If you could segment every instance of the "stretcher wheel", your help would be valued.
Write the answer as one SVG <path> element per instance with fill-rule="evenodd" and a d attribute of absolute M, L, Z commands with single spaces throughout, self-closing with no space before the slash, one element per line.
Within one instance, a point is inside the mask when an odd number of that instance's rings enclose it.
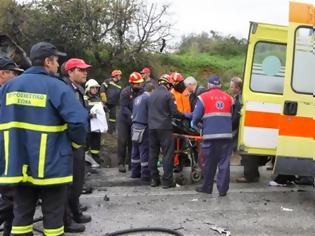
<path fill-rule="evenodd" d="M 192 182 L 193 182 L 195 183 L 200 181 L 202 176 L 201 173 L 202 172 L 198 169 L 194 169 L 193 171 L 192 169 L 191 176 Z"/>

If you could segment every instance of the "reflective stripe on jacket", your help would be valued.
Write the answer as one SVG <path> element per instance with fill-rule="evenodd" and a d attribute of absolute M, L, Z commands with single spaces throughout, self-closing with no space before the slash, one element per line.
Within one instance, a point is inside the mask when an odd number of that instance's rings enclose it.
<path fill-rule="evenodd" d="M 196 125 L 201 119 L 203 124 L 203 139 L 213 139 L 232 138 L 232 121 L 231 117 L 232 113 L 232 97 L 227 94 L 220 89 L 215 88 L 201 94 L 198 98 L 196 106 L 193 113 L 193 124 Z"/>
<path fill-rule="evenodd" d="M 25 73 L 10 81 L 1 89 L 0 94 L 1 105 L 0 112 L 0 184 L 16 184 L 21 182 L 36 185 L 53 185 L 64 184 L 72 182 L 72 153 L 71 142 L 75 145 L 84 144 L 86 137 L 86 124 L 88 120 L 87 112 L 78 101 L 69 87 L 63 82 L 49 75 L 43 67 L 30 67 Z"/>

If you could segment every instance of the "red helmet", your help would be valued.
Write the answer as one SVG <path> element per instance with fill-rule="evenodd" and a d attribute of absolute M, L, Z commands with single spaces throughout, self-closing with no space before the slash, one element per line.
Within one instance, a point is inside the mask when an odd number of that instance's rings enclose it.
<path fill-rule="evenodd" d="M 116 77 L 117 76 L 122 75 L 122 74 L 121 70 L 113 70 L 111 74 L 112 77 Z"/>
<path fill-rule="evenodd" d="M 174 81 L 170 76 L 171 75 L 165 74 L 163 74 L 158 80 L 159 85 L 161 83 L 168 83 L 172 85 L 173 85 Z"/>
<path fill-rule="evenodd" d="M 130 74 L 129 79 L 129 83 L 134 84 L 142 83 L 144 81 L 140 73 L 136 72 L 132 72 L 134 73 Z"/>
<path fill-rule="evenodd" d="M 140 73 L 143 74 L 150 74 L 151 72 L 150 68 L 146 67 L 145 68 L 144 67 Z"/>
<path fill-rule="evenodd" d="M 184 77 L 182 76 L 183 75 L 177 72 L 172 72 L 174 73 L 171 73 L 169 77 L 170 77 L 170 79 L 174 81 L 173 83 L 175 84 L 180 82 L 184 80 Z"/>

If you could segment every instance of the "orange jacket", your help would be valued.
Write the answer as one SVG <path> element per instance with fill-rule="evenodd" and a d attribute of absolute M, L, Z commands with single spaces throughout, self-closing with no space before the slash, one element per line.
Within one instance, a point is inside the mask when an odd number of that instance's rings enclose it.
<path fill-rule="evenodd" d="M 185 89 L 183 93 L 180 93 L 176 91 L 174 89 L 171 91 L 174 96 L 177 108 L 179 112 L 191 112 L 191 108 L 189 98 L 189 93 L 187 89 Z"/>

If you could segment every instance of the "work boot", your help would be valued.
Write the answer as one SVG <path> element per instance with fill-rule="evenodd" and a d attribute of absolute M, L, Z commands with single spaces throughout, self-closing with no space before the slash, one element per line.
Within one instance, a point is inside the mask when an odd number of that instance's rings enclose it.
<path fill-rule="evenodd" d="M 176 184 L 177 183 L 173 182 L 169 184 L 164 184 L 163 183 L 162 188 L 165 189 L 176 187 Z"/>
<path fill-rule="evenodd" d="M 64 228 L 64 232 L 69 233 L 81 233 L 85 231 L 85 226 L 81 224 L 79 224 L 75 222 L 72 220 L 70 224 L 71 225 L 65 225 Z"/>
<path fill-rule="evenodd" d="M 150 185 L 152 187 L 156 187 L 160 185 L 161 183 L 160 179 L 152 179 Z"/>
<path fill-rule="evenodd" d="M 77 223 L 86 223 L 90 222 L 92 218 L 91 217 L 90 215 L 83 215 L 81 212 L 81 214 L 77 216 L 73 216 L 73 220 Z"/>
<path fill-rule="evenodd" d="M 195 188 L 195 191 L 199 193 L 213 194 L 211 193 L 213 192 L 208 192 L 203 189 L 202 186 L 199 186 Z"/>
<path fill-rule="evenodd" d="M 126 173 L 126 170 L 125 165 L 121 164 L 120 163 L 118 170 L 118 171 L 122 173 Z"/>
<path fill-rule="evenodd" d="M 237 178 L 236 181 L 238 183 L 249 183 L 258 182 L 259 179 L 257 178 L 249 179 L 244 176 Z"/>

